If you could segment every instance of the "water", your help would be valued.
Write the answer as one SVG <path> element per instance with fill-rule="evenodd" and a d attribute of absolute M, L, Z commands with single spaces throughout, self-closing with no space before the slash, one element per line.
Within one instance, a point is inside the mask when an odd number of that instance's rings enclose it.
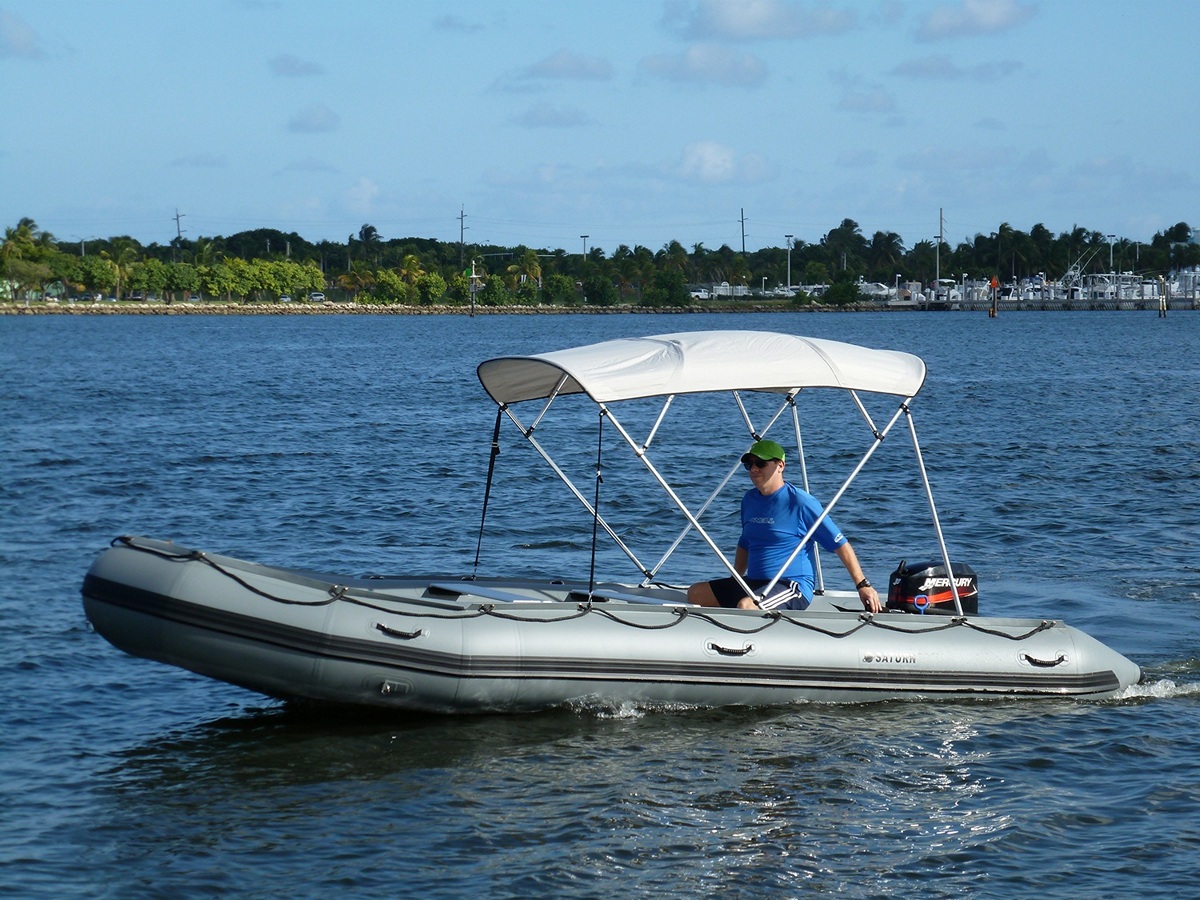
<path fill-rule="evenodd" d="M 1189 895 L 1200 878 L 1200 547 L 1200 316 L 1127 313 L 962 314 L 486 317 L 37 317 L 0 319 L 0 685 L 0 894 L 25 897 L 354 896 L 488 897 L 639 895 L 795 896 L 817 890 L 851 896 Z M 985 610 L 1064 618 L 1127 654 L 1147 670 L 1147 683 L 1117 702 L 908 703 L 723 710 L 576 709 L 521 716 L 401 718 L 302 711 L 116 651 L 86 627 L 78 589 L 89 562 L 118 533 L 147 534 L 262 561 L 348 572 L 463 571 L 472 564 L 494 410 L 473 376 L 478 360 L 637 333 L 727 327 L 780 330 L 912 350 L 928 360 L 931 378 L 913 407 L 952 551 L 978 571 Z M 481 571 L 584 573 L 591 530 L 524 448 L 506 438 Z M 915 528 L 922 502 L 901 470 L 903 434 L 879 451 L 881 473 L 852 490 L 838 516 L 878 584 L 899 559 L 932 551 Z M 615 471 L 604 507 L 638 537 L 654 543 L 672 533 Z M 730 415 L 662 434 L 693 449 L 676 457 L 690 492 Z M 810 443 L 817 458 L 842 459 L 861 439 Z M 600 568 L 631 578 L 620 554 L 604 548 Z M 587 442 L 569 461 L 586 476 L 594 445 Z M 814 475 L 818 494 L 832 491 L 837 479 Z M 709 565 L 690 547 L 680 552 L 686 565 Z M 713 520 L 726 543 L 733 524 Z"/>

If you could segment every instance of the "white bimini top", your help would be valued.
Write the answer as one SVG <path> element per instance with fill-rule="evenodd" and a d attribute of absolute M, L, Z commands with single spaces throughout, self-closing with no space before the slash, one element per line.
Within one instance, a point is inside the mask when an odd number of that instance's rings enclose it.
<path fill-rule="evenodd" d="M 484 388 L 498 404 L 510 404 L 562 394 L 584 393 L 597 403 L 670 395 L 730 391 L 762 391 L 784 393 L 808 387 L 825 387 L 912 397 L 921 389 L 927 371 L 922 358 L 904 352 L 872 349 L 842 342 L 777 333 L 729 330 L 692 332 L 617 339 L 585 346 L 520 357 L 500 357 L 480 363 L 477 374 Z"/>

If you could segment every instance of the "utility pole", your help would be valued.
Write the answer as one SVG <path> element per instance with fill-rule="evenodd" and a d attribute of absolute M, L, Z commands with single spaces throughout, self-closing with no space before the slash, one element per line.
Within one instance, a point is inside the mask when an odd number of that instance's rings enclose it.
<path fill-rule="evenodd" d="M 792 282 L 791 269 L 791 257 L 793 246 L 794 237 L 791 233 L 784 236 L 787 243 L 787 287 L 790 291 Z"/>
<path fill-rule="evenodd" d="M 742 253 L 744 257 L 746 251 L 745 240 L 746 236 L 745 227 L 746 218 L 745 220 L 744 208 L 740 208 L 741 237 Z"/>
<path fill-rule="evenodd" d="M 173 251 L 173 261 L 177 262 L 176 253 L 177 253 L 182 240 L 182 230 L 180 220 L 187 214 L 180 214 L 176 207 L 174 218 L 177 228 L 177 242 Z"/>
<path fill-rule="evenodd" d="M 943 209 L 939 207 L 939 226 L 938 241 L 935 258 L 935 298 L 936 296 L 937 286 L 940 279 L 940 247 L 944 239 L 944 222 Z"/>
<path fill-rule="evenodd" d="M 465 223 L 465 205 L 460 208 L 460 216 L 458 217 L 460 221 L 460 269 L 463 267 L 465 259 L 464 250 L 464 233 L 466 228 Z"/>

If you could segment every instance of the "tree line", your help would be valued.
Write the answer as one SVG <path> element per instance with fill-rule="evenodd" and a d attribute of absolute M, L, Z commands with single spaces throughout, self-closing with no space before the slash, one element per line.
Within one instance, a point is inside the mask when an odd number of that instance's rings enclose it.
<path fill-rule="evenodd" d="M 860 283 L 931 282 L 937 277 L 1014 280 L 1041 274 L 1054 279 L 1069 273 L 1128 271 L 1154 276 L 1200 264 L 1200 247 L 1183 221 L 1143 242 L 1079 228 L 1056 235 L 1040 223 L 1026 233 L 1004 224 L 988 235 L 978 234 L 955 245 L 930 238 L 907 248 L 898 233 L 879 231 L 866 238 L 857 223 L 847 218 L 813 244 L 802 240 L 749 252 L 694 243 L 689 250 L 674 239 L 658 249 L 621 244 L 610 253 L 595 245 L 582 253 L 517 246 L 469 245 L 422 238 L 385 239 L 368 223 L 345 242 L 309 242 L 295 232 L 262 229 L 193 240 L 179 236 L 168 243 L 143 245 L 129 236 L 63 242 L 27 218 L 6 229 L 0 253 L 0 278 L 13 302 L 44 297 L 158 298 L 168 301 L 215 299 L 238 302 L 276 302 L 282 297 L 305 299 L 315 294 L 362 303 L 419 305 L 479 303 L 485 305 L 519 304 L 684 306 L 693 302 L 691 287 L 726 284 L 754 291 L 781 286 L 820 288 L 825 303 L 857 302 Z M 802 290 L 794 302 L 809 299 Z"/>

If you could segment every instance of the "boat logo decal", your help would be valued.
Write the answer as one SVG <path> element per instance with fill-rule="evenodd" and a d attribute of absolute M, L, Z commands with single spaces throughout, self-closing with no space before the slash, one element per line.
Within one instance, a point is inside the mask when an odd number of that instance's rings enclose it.
<path fill-rule="evenodd" d="M 936 588 L 950 589 L 951 578 L 944 576 L 938 576 L 936 577 L 927 577 L 917 589 L 920 593 L 927 593 Z M 954 578 L 956 586 L 960 588 L 967 588 L 971 587 L 972 579 L 970 576 L 963 576 Z"/>
<path fill-rule="evenodd" d="M 914 665 L 918 662 L 915 654 L 891 654 L 866 652 L 862 655 L 864 664 L 901 664 Z"/>

